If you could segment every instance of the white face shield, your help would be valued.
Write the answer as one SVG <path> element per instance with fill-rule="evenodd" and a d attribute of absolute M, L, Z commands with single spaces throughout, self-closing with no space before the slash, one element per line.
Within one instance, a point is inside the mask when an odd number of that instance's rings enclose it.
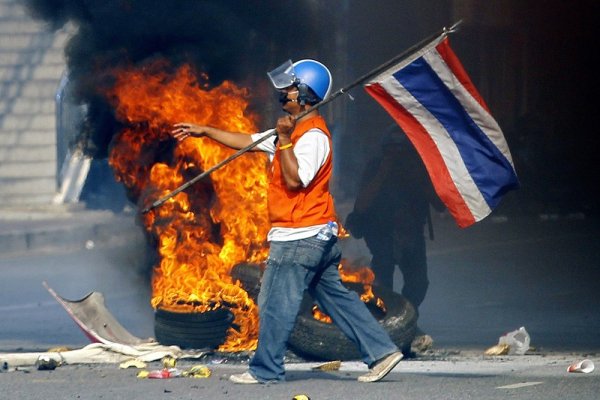
<path fill-rule="evenodd" d="M 278 90 L 284 89 L 298 82 L 294 70 L 293 64 L 291 60 L 288 60 L 278 67 L 267 73 L 274 87 Z"/>

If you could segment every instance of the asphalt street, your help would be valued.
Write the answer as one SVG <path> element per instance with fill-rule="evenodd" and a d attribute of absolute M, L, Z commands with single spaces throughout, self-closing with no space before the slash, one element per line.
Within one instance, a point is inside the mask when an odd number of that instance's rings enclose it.
<path fill-rule="evenodd" d="M 306 394 L 312 399 L 352 398 L 361 399 L 498 399 L 503 398 L 554 399 L 596 399 L 600 381 L 598 369 L 589 374 L 566 373 L 566 367 L 573 361 L 588 358 L 600 366 L 600 316 L 599 257 L 594 247 L 599 232 L 597 219 L 573 215 L 558 218 L 488 219 L 469 229 L 459 230 L 450 219 L 438 218 L 434 220 L 435 240 L 427 244 L 431 286 L 419 319 L 420 327 L 433 336 L 435 343 L 432 351 L 401 362 L 385 380 L 376 384 L 360 384 L 355 379 L 367 367 L 355 362 L 343 363 L 340 372 L 314 372 L 311 364 L 293 357 L 288 365 L 288 382 L 276 385 L 238 386 L 227 381 L 228 374 L 245 370 L 247 357 L 229 358 L 217 355 L 196 361 L 211 368 L 212 375 L 207 379 L 177 378 L 165 380 L 137 379 L 137 369 L 120 369 L 114 364 L 88 365 L 64 365 L 53 371 L 39 371 L 34 368 L 0 373 L 0 398 L 11 392 L 24 399 L 104 399 L 108 398 L 179 399 L 290 399 L 297 394 Z M 43 280 L 66 299 L 80 299 L 91 291 L 103 292 L 108 308 L 122 325 L 138 337 L 153 337 L 153 311 L 149 305 L 150 291 L 146 249 L 138 243 L 134 246 L 100 246 L 57 252 L 32 252 L 0 257 L 2 276 L 0 283 L 0 353 L 44 351 L 53 346 L 82 347 L 90 342 L 42 285 Z M 483 350 L 497 343 L 498 336 L 524 325 L 531 336 L 531 351 L 525 356 L 483 356 Z M 346 257 L 365 257 L 362 243 L 342 243 Z M 180 361 L 181 368 L 193 365 L 191 361 Z M 154 362 L 147 369 L 160 369 L 160 363 Z M 396 276 L 396 287 L 401 288 L 401 276 Z"/>
<path fill-rule="evenodd" d="M 16 394 L 21 399 L 195 399 L 245 399 L 249 400 L 268 399 L 291 400 L 295 395 L 304 394 L 313 400 L 334 399 L 502 399 L 508 398 L 540 400 L 544 399 L 596 399 L 600 382 L 597 371 L 590 374 L 566 374 L 567 356 L 544 356 L 503 357 L 496 359 L 484 359 L 480 356 L 464 353 L 445 360 L 427 361 L 410 360 L 401 362 L 385 380 L 372 384 L 358 383 L 355 378 L 365 370 L 357 365 L 343 365 L 340 371 L 327 373 L 311 371 L 306 363 L 288 365 L 287 382 L 265 385 L 235 385 L 227 380 L 229 374 L 243 371 L 244 366 L 218 365 L 207 364 L 213 373 L 207 378 L 139 379 L 137 369 L 120 369 L 112 365 L 76 365 L 60 367 L 53 371 L 41 371 L 0 373 L 0 384 L 3 396 L 9 393 Z"/>

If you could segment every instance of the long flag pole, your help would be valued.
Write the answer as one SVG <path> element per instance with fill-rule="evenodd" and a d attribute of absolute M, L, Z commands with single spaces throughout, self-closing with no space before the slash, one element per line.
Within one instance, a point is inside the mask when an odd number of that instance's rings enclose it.
<path fill-rule="evenodd" d="M 449 28 L 445 27 L 417 43 L 406 50 L 367 73 L 357 79 L 348 85 L 336 91 L 327 98 L 295 116 L 296 120 L 301 118 L 313 111 L 329 103 L 340 96 L 342 96 L 355 87 L 367 81 L 403 59 L 411 56 L 430 43 L 442 36 L 446 36 L 456 30 L 461 21 L 458 21 Z M 146 213 L 155 208 L 163 204 L 168 200 L 209 175 L 216 170 L 247 152 L 251 150 L 259 144 L 276 134 L 276 129 L 272 128 L 264 136 L 245 147 L 240 149 L 232 155 L 205 171 L 186 182 L 166 195 L 160 198 L 147 207 L 142 209 L 142 213 Z"/>

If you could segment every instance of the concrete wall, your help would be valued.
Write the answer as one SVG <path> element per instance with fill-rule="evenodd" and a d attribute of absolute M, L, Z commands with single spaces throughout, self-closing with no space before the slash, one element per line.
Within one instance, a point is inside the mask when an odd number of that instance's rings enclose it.
<path fill-rule="evenodd" d="M 67 30 L 52 32 L 41 23 L 30 18 L 21 4 L 15 0 L 0 0 L 0 206 L 44 204 L 50 204 L 57 190 L 56 122 L 55 111 L 55 94 L 65 67 L 63 49 L 68 36 Z"/>

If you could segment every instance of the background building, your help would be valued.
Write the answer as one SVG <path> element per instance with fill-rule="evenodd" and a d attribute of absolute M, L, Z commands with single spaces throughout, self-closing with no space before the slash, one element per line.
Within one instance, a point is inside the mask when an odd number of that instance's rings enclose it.
<path fill-rule="evenodd" d="M 523 188 L 506 196 L 506 212 L 593 212 L 593 201 L 587 194 L 592 177 L 593 150 L 598 141 L 591 123 L 593 96 L 590 54 L 593 1 L 586 0 L 573 3 L 506 0 L 490 2 L 471 0 L 404 1 L 308 0 L 291 4 L 277 2 L 266 14 L 250 11 L 245 2 L 229 1 L 201 6 L 199 2 L 178 2 L 177 8 L 153 1 L 110 1 L 100 4 L 78 1 L 0 0 L 0 89 L 0 200 L 4 205 L 45 204 L 78 199 L 78 190 L 64 185 L 89 182 L 82 194 L 90 205 L 100 208 L 109 191 L 119 187 L 102 181 L 111 178 L 104 161 L 115 123 L 110 107 L 89 91 L 95 82 L 89 66 L 121 62 L 125 53 L 131 62 L 140 64 L 161 55 L 176 63 L 190 59 L 207 72 L 214 83 L 227 78 L 249 87 L 266 126 L 280 112 L 264 77 L 265 71 L 286 59 L 302 56 L 318 58 L 333 68 L 336 90 L 441 28 L 462 19 L 460 30 L 450 37 L 451 44 L 505 132 Z M 324 108 L 336 134 L 336 191 L 340 199 L 353 197 L 357 177 L 370 153 L 379 145 L 379 135 L 392 120 L 360 87 L 350 92 L 355 101 L 345 97 Z M 72 158 L 76 143 L 89 158 Z M 64 181 L 69 165 L 80 173 L 72 173 Z"/>

